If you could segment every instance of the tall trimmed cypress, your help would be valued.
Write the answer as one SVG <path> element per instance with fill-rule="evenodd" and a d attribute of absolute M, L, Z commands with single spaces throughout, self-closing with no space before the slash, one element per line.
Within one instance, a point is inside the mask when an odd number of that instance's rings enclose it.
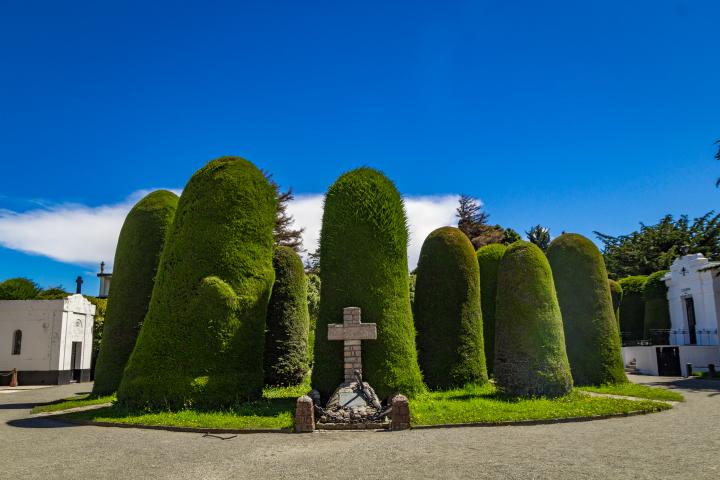
<path fill-rule="evenodd" d="M 618 281 L 623 290 L 623 299 L 620 308 L 620 329 L 624 341 L 635 341 L 642 340 L 644 336 L 644 299 L 643 295 L 645 283 L 647 280 L 647 276 L 629 276 Z"/>
<path fill-rule="evenodd" d="M 420 366 L 426 383 L 431 389 L 447 389 L 471 383 L 481 384 L 487 381 L 483 340 L 482 313 L 480 302 L 480 280 L 478 264 L 472 244 L 463 232 L 453 227 L 442 227 L 432 232 L 423 243 L 418 263 L 415 292 L 414 313 Z"/>
<path fill-rule="evenodd" d="M 328 341 L 327 324 L 343 322 L 343 307 L 355 306 L 362 308 L 362 322 L 377 323 L 377 340 L 364 341 L 362 346 L 363 374 L 382 399 L 397 391 L 410 395 L 423 391 L 424 387 L 417 359 L 414 325 L 410 306 L 407 255 L 408 233 L 403 201 L 393 183 L 381 173 L 369 168 L 360 168 L 344 174 L 331 186 L 326 195 L 320 242 L 320 262 L 321 290 L 320 316 L 315 337 L 315 357 L 311 383 L 327 398 L 343 380 L 343 343 L 338 341 Z"/>
<path fill-rule="evenodd" d="M 667 295 L 668 289 L 665 283 L 662 279 L 668 272 L 666 269 L 649 275 L 643 289 L 644 307 L 644 338 L 652 340 L 654 344 L 667 344 L 669 340 L 668 333 L 659 331 L 671 329 L 671 323 Z"/>
<path fill-rule="evenodd" d="M 613 311 L 611 295 L 604 261 L 600 252 L 591 240 L 577 234 L 563 234 L 551 242 L 548 248 L 547 255 L 552 271 L 563 322 L 567 353 L 575 385 L 595 385 L 623 383 L 627 381 L 621 354 L 621 344 Z"/>
<path fill-rule="evenodd" d="M 260 397 L 263 385 L 263 365 L 264 335 L 267 306 L 274 280 L 273 261 L 273 233 L 277 204 L 274 190 L 260 170 L 248 161 L 237 157 L 223 157 L 211 162 L 192 176 L 180 199 L 174 222 L 164 248 L 148 312 L 118 391 L 118 401 L 126 406 L 177 409 L 189 406 L 208 408 L 227 408 L 251 398 Z"/>
<path fill-rule="evenodd" d="M 292 248 L 285 246 L 275 247 L 273 262 L 275 280 L 268 306 L 266 327 L 264 360 L 266 384 L 287 386 L 300 384 L 308 370 L 307 350 L 309 319 L 307 296 L 307 279 L 302 261 Z"/>
<path fill-rule="evenodd" d="M 501 392 L 510 396 L 540 396 L 557 397 L 568 393 L 572 389 L 573 383 L 566 351 L 561 314 L 557 299 L 551 270 L 545 255 L 535 244 L 519 241 L 509 246 L 500 263 L 496 310 L 496 335 L 495 382 Z"/>
<path fill-rule="evenodd" d="M 107 395 L 115 392 L 120 384 L 123 372 L 134 346 L 149 305 L 157 270 L 165 240 L 173 220 L 179 199 L 174 193 L 164 190 L 160 190 L 151 193 L 138 202 L 127 215 L 121 230 L 117 244 L 114 262 L 113 275 L 103 331 L 103 339 L 96 363 L 93 395 Z"/>
<path fill-rule="evenodd" d="M 618 328 L 618 334 L 620 331 L 620 306 L 622 302 L 623 294 L 623 289 L 617 281 L 610 279 L 608 279 L 609 286 L 611 294 L 612 304 L 615 317 Z"/>
<path fill-rule="evenodd" d="M 481 301 L 483 320 L 483 327 L 484 349 L 486 357 L 486 362 L 488 374 L 492 375 L 494 367 L 495 337 L 495 318 L 497 287 L 497 280 L 500 261 L 507 248 L 505 245 L 496 243 L 487 245 L 478 249 L 476 253 L 480 272 Z"/>

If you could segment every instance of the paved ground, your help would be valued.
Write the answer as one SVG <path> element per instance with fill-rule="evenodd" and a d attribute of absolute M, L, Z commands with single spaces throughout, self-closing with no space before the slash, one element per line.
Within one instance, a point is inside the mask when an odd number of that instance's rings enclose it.
<path fill-rule="evenodd" d="M 670 411 L 649 415 L 581 423 L 518 427 L 481 427 L 423 430 L 400 432 L 326 432 L 311 434 L 248 434 L 225 440 L 194 434 L 135 429 L 71 426 L 43 418 L 31 418 L 28 411 L 34 404 L 57 399 L 88 390 L 88 384 L 12 392 L 0 391 L 0 478 L 18 479 L 47 478 L 343 478 L 347 479 L 398 478 L 532 478 L 565 479 L 602 478 L 607 480 L 649 478 L 717 479 L 720 469 L 720 382 L 649 377 L 633 377 L 634 381 L 650 383 L 661 382 L 681 390 L 688 400 Z"/>

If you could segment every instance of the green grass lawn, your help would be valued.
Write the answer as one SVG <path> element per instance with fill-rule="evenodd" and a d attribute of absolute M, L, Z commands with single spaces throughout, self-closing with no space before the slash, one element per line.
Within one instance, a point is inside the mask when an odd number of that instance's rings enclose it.
<path fill-rule="evenodd" d="M 701 379 L 708 380 L 720 381 L 720 373 L 715 373 L 715 375 L 711 377 L 708 372 L 693 372 L 693 377 Z"/>
<path fill-rule="evenodd" d="M 538 398 L 532 399 L 508 399 L 499 395 L 494 385 L 489 384 L 482 386 L 469 386 L 462 389 L 440 392 L 431 392 L 411 400 L 412 425 L 423 425 L 474 423 L 499 423 L 527 420 L 542 420 L 627 413 L 637 411 L 654 412 L 671 408 L 668 404 L 650 400 L 631 400 L 589 396 L 580 389 L 576 389 L 568 395 L 557 399 Z M 118 405 L 91 410 L 64 414 L 71 419 L 122 424 L 226 429 L 292 429 L 296 398 L 308 392 L 310 388 L 307 380 L 303 385 L 295 387 L 269 387 L 264 390 L 263 398 L 228 411 L 208 411 L 186 410 L 175 412 L 156 412 L 130 411 Z M 665 400 L 676 400 L 683 397 L 675 392 L 639 385 L 630 384 L 613 387 L 601 387 L 592 391 Z M 33 409 L 33 413 L 55 411 L 113 401 L 114 397 L 86 397 L 75 397 Z"/>
<path fill-rule="evenodd" d="M 101 404 L 115 402 L 115 395 L 103 396 L 93 396 L 89 394 L 72 397 L 41 405 L 35 406 L 31 411 L 32 414 L 54 412 L 74 408 Z"/>
<path fill-rule="evenodd" d="M 507 399 L 500 396 L 494 385 L 489 384 L 482 386 L 468 386 L 462 389 L 442 392 L 430 392 L 410 401 L 412 425 L 425 425 L 471 423 L 500 423 L 527 420 L 539 420 L 627 413 L 637 411 L 654 412 L 671 408 L 668 404 L 647 400 L 630 400 L 589 396 L 578 390 L 574 390 L 569 395 L 555 399 L 540 398 L 530 399 Z"/>
<path fill-rule="evenodd" d="M 640 384 L 627 383 L 616 385 L 605 385 L 598 387 L 579 387 L 578 390 L 600 393 L 627 396 L 656 400 L 679 401 L 684 401 L 683 395 L 675 391 L 660 387 L 652 387 Z"/>

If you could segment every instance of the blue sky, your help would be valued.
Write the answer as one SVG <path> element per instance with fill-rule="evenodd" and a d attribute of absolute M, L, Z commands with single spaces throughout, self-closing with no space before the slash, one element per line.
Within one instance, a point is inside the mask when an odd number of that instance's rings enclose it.
<path fill-rule="evenodd" d="M 86 286 L 95 291 L 93 256 L 107 256 L 107 246 L 117 220 L 103 222 L 106 213 L 114 218 L 142 192 L 159 187 L 181 189 L 192 173 L 213 158 L 227 154 L 242 155 L 273 174 L 280 183 L 308 196 L 322 194 L 341 172 L 364 164 L 384 170 L 403 194 L 448 208 L 447 196 L 463 192 L 481 198 L 494 221 L 521 231 L 539 222 L 553 231 L 626 233 L 667 213 L 699 215 L 716 207 L 720 192 L 714 186 L 720 164 L 712 160 L 720 130 L 719 1 L 688 1 L 580 2 L 123 2 L 0 1 L 0 277 L 29 276 L 44 285 L 71 285 L 76 275 L 86 275 Z M 41 246 L 24 245 L 32 235 L 45 237 Z M 23 224 L 33 232 L 17 233 Z M 3 220 L 15 229 L 3 231 Z"/>

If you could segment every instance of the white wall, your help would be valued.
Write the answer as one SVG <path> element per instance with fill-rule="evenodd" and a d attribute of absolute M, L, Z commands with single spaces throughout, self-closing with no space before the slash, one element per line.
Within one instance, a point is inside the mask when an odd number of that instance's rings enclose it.
<path fill-rule="evenodd" d="M 636 367 L 639 373 L 646 375 L 658 375 L 659 371 L 658 371 L 656 347 L 652 346 L 630 346 L 628 347 L 622 347 L 622 353 L 624 365 L 626 366 L 634 360 L 636 361 Z"/>
<path fill-rule="evenodd" d="M 671 328 L 670 343 L 676 345 L 684 345 L 689 343 L 688 334 L 673 333 L 672 331 L 688 331 L 688 320 L 685 300 L 688 296 L 693 298 L 696 322 L 697 345 L 716 345 L 720 344 L 718 336 L 718 319 L 720 315 L 720 279 L 716 276 L 720 270 L 712 268 L 718 262 L 710 262 L 700 254 L 684 255 L 674 261 L 669 272 L 664 278 L 665 282 L 668 287 L 668 297 L 671 321 Z"/>
<path fill-rule="evenodd" d="M 41 371 L 70 370 L 71 349 L 73 341 L 83 342 L 83 350 L 79 364 L 76 368 L 90 369 L 95 306 L 80 295 L 72 295 L 64 299 L 56 300 L 0 301 L 0 371 L 7 371 L 16 368 L 21 371 Z M 22 342 L 20 355 L 12 355 L 13 339 L 15 330 L 22 330 Z"/>

